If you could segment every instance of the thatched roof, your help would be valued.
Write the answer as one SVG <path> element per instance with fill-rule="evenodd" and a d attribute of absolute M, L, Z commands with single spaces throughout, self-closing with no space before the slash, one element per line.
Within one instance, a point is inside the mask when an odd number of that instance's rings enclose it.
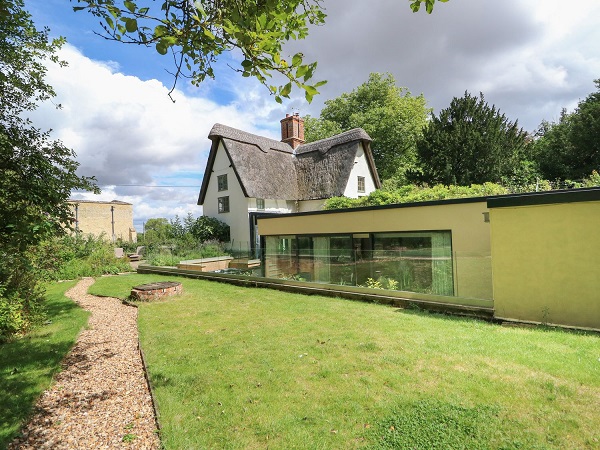
<path fill-rule="evenodd" d="M 247 197 L 274 199 L 301 200 L 320 199 L 343 195 L 353 166 L 356 153 L 362 142 L 376 186 L 381 187 L 370 149 L 371 139 L 363 129 L 354 129 L 329 138 L 307 144 L 301 145 L 295 149 L 285 143 L 239 130 L 220 124 L 215 124 L 208 137 L 213 141 L 208 159 L 198 203 L 203 204 L 219 143 L 222 142 L 243 191 Z"/>
<path fill-rule="evenodd" d="M 246 142 L 237 141 L 227 138 L 221 138 L 234 170 L 239 180 L 245 195 L 249 197 L 277 199 L 294 199 L 298 198 L 296 169 L 293 156 L 289 144 L 282 145 L 289 148 L 284 151 L 271 148 L 265 152 L 259 146 Z"/>

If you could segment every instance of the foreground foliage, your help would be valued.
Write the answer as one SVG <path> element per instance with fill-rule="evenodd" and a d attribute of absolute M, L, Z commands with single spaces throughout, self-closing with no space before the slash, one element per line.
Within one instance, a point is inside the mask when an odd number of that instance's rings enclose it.
<path fill-rule="evenodd" d="M 293 85 L 304 90 L 306 99 L 310 102 L 323 82 L 309 84 L 316 67 L 316 62 L 304 63 L 302 53 L 286 56 L 282 48 L 286 41 L 306 38 L 309 25 L 324 24 L 325 14 L 319 0 L 296 0 L 256 2 L 247 2 L 232 0 L 210 1 L 197 1 L 163 0 L 157 4 L 135 0 L 77 0 L 85 6 L 75 6 L 75 10 L 87 9 L 93 14 L 101 18 L 104 37 L 121 42 L 152 47 L 161 55 L 171 54 L 175 64 L 175 83 L 178 77 L 190 77 L 193 84 L 198 85 L 206 79 L 216 77 L 212 66 L 222 54 L 236 50 L 242 54 L 242 60 L 235 70 L 245 77 L 254 77 L 268 88 L 278 102 L 282 103 L 282 98 L 289 98 Z M 275 73 L 283 76 L 287 83 L 281 85 L 271 84 L 270 79 Z"/>
<path fill-rule="evenodd" d="M 4 263 L 0 268 L 0 274 L 9 273 L 7 286 L 13 289 L 7 289 L 0 285 L 0 342 L 11 339 L 15 335 L 22 334 L 44 323 L 47 319 L 44 285 L 41 281 L 68 280 L 106 274 L 113 274 L 131 271 L 131 267 L 125 258 L 115 258 L 114 245 L 108 242 L 101 237 L 97 238 L 89 236 L 58 236 L 44 240 L 34 247 L 28 248 L 24 253 L 15 255 L 5 255 Z M 18 264 L 27 264 L 25 269 Z"/>
<path fill-rule="evenodd" d="M 73 190 L 96 190 L 93 179 L 76 175 L 78 164 L 74 159 L 75 153 L 60 142 L 51 140 L 49 132 L 37 129 L 27 118 L 27 114 L 36 109 L 39 103 L 51 99 L 55 92 L 45 81 L 46 61 L 61 63 L 54 54 L 63 43 L 62 39 L 49 40 L 47 29 L 37 30 L 22 0 L 5 0 L 0 5 L 0 165 L 2 172 L 0 179 L 0 279 L 0 340 L 13 333 L 26 331 L 43 319 L 43 290 L 39 285 L 40 278 L 29 257 L 42 241 L 63 233 L 71 221 L 71 212 L 66 202 Z"/>
<path fill-rule="evenodd" d="M 600 443 L 597 408 L 600 391 L 600 365 L 598 361 L 599 335 L 538 328 L 504 327 L 483 322 L 316 296 L 307 296 L 180 278 L 185 294 L 160 302 L 139 305 L 140 334 L 161 419 L 163 444 L 167 449 L 210 448 L 337 449 L 360 448 L 386 449 L 397 448 L 527 448 L 562 449 L 597 448 Z M 92 292 L 125 298 L 134 284 L 171 279 L 154 275 L 130 275 L 100 280 L 92 286 Z"/>
<path fill-rule="evenodd" d="M 0 345 L 0 406 L 0 448 L 4 448 L 16 434 L 23 422 L 28 417 L 37 398 L 50 384 L 53 376 L 60 368 L 60 363 L 72 347 L 80 331 L 87 321 L 88 313 L 81 309 L 71 300 L 65 297 L 64 293 L 70 288 L 74 286 L 76 282 L 68 282 L 49 285 L 46 296 L 47 324 L 24 337 Z"/>
<path fill-rule="evenodd" d="M 107 39 L 154 48 L 160 55 L 170 55 L 173 59 L 175 68 L 173 90 L 180 77 L 190 78 L 193 84 L 198 85 L 208 78 L 216 78 L 213 66 L 225 52 L 238 52 L 243 56 L 239 66 L 232 68 L 244 77 L 254 77 L 269 89 L 279 104 L 283 98 L 288 98 L 294 86 L 303 90 L 306 98 L 309 103 L 325 81 L 309 84 L 317 66 L 316 62 L 305 62 L 303 53 L 299 52 L 293 55 L 286 55 L 282 50 L 287 41 L 304 39 L 308 34 L 310 25 L 322 25 L 327 17 L 321 0 L 272 0 L 257 2 L 247 2 L 235 0 L 198 1 L 164 0 L 156 3 L 139 0 L 76 0 L 84 6 L 74 6 L 74 11 L 86 10 L 101 19 L 102 34 Z M 425 4 L 427 12 L 431 13 L 436 0 L 410 0 L 410 6 L 415 13 L 420 9 L 421 3 Z M 274 74 L 282 76 L 285 84 L 270 84 Z"/>

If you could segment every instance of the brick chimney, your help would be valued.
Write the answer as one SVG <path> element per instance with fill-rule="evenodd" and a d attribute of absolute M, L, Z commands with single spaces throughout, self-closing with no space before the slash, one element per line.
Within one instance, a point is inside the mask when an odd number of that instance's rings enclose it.
<path fill-rule="evenodd" d="M 294 149 L 305 142 L 304 137 L 304 120 L 300 117 L 299 113 L 294 113 L 293 115 L 287 114 L 285 118 L 281 120 L 281 133 L 282 137 L 281 141 L 290 145 Z"/>

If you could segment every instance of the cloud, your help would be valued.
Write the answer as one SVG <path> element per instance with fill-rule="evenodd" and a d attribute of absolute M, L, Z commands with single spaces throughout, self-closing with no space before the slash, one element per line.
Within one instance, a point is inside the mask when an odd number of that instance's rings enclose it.
<path fill-rule="evenodd" d="M 234 88 L 230 86 L 231 102 L 223 104 L 194 95 L 190 87 L 181 82 L 183 89 L 174 92 L 175 104 L 168 98 L 168 87 L 153 79 L 145 81 L 118 72 L 115 63 L 90 60 L 74 47 L 66 45 L 59 55 L 70 64 L 64 68 L 50 64 L 46 80 L 55 88 L 57 95 L 53 102 L 62 104 L 62 109 L 55 109 L 52 104 L 44 104 L 31 116 L 36 125 L 44 129 L 52 128 L 54 137 L 76 151 L 80 174 L 96 177 L 104 192 L 99 197 L 88 194 L 79 194 L 80 198 L 103 200 L 117 199 L 133 203 L 137 224 L 149 217 L 172 217 L 176 214 L 183 215 L 190 211 L 197 215 L 201 214 L 201 209 L 196 203 L 211 142 L 207 137 L 212 126 L 217 122 L 256 133 L 275 136 L 280 123 L 267 123 L 265 117 L 275 114 L 282 117 L 281 106 L 272 101 L 261 86 L 238 83 Z M 118 185 L 172 185 L 197 186 L 197 188 L 163 188 L 118 186 Z"/>
<path fill-rule="evenodd" d="M 572 107 L 594 89 L 593 81 L 600 72 L 598 45 L 600 33 L 596 18 L 600 16 L 600 4 L 593 0 L 585 0 L 576 7 L 561 0 L 534 2 L 527 0 L 463 0 L 437 4 L 432 15 L 428 15 L 423 11 L 413 15 L 405 1 L 381 0 L 375 3 L 352 0 L 344 2 L 325 0 L 328 15 L 326 25 L 312 29 L 307 40 L 293 43 L 286 48 L 291 54 L 302 50 L 307 60 L 319 62 L 315 79 L 327 79 L 329 83 L 321 89 L 323 93 L 311 106 L 298 101 L 296 108 L 317 116 L 325 100 L 350 91 L 367 80 L 370 72 L 391 72 L 399 85 L 406 87 L 415 95 L 422 93 L 436 112 L 448 106 L 453 97 L 461 97 L 466 90 L 476 95 L 480 91 L 513 121 L 517 119 L 527 130 L 533 130 L 542 120 L 555 118 L 563 107 Z"/>

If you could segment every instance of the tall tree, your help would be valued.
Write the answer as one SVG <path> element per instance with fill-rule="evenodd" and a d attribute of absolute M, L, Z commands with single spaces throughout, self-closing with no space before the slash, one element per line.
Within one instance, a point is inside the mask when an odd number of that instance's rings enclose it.
<path fill-rule="evenodd" d="M 538 129 L 537 133 L 539 137 L 534 144 L 535 156 L 543 176 L 548 179 L 562 179 L 579 180 L 588 176 L 595 170 L 600 172 L 600 79 L 594 81 L 598 91 L 590 94 L 586 99 L 580 102 L 574 112 L 568 114 L 564 108 L 557 123 L 543 122 Z"/>
<path fill-rule="evenodd" d="M 26 313 L 32 310 L 32 303 L 40 299 L 36 276 L 28 262 L 26 252 L 41 241 L 51 236 L 64 233 L 66 227 L 70 226 L 72 214 L 66 202 L 73 189 L 96 190 L 93 179 L 76 175 L 78 164 L 74 159 L 75 153 L 60 142 L 51 140 L 49 133 L 37 129 L 27 118 L 27 113 L 35 109 L 40 102 L 51 98 L 55 93 L 44 79 L 46 71 L 45 60 L 57 61 L 55 53 L 62 43 L 61 39 L 49 41 L 47 29 L 37 30 L 24 7 L 23 0 L 4 0 L 0 5 L 0 165 L 2 172 L 0 179 L 0 271 L 0 317 L 8 317 L 4 313 L 8 307 L 27 324 Z M 0 323 L 0 336 L 3 331 Z"/>
<path fill-rule="evenodd" d="M 304 39 L 308 34 L 309 25 L 319 25 L 324 23 L 326 17 L 321 0 L 271 0 L 251 1 L 229 0 L 163 0 L 156 3 L 145 0 L 76 0 L 84 6 L 75 6 L 74 10 L 87 10 L 102 19 L 103 36 L 108 39 L 155 48 L 158 53 L 164 55 L 171 53 L 175 62 L 175 84 L 180 76 L 191 78 L 193 84 L 200 84 L 206 77 L 214 78 L 213 65 L 222 53 L 234 50 L 240 51 L 244 58 L 239 67 L 234 69 L 246 77 L 253 76 L 266 86 L 279 102 L 288 97 L 294 85 L 304 90 L 306 99 L 310 102 L 324 81 L 309 84 L 317 64 L 304 62 L 302 52 L 287 56 L 282 53 L 283 44 L 290 40 Z M 419 11 L 421 4 L 425 4 L 427 13 L 431 13 L 436 0 L 410 0 L 413 12 Z M 287 83 L 280 85 L 269 82 L 274 73 L 282 74 Z"/>
<path fill-rule="evenodd" d="M 173 226 L 168 219 L 164 218 L 150 218 L 145 222 L 144 227 L 144 242 L 166 242 L 173 234 L 172 230 Z"/>
<path fill-rule="evenodd" d="M 306 135 L 309 139 L 324 138 L 336 133 L 358 127 L 363 128 L 373 140 L 372 147 L 374 158 L 380 176 L 383 180 L 394 176 L 402 178 L 407 169 L 414 168 L 416 160 L 416 143 L 421 134 L 430 111 L 422 94 L 414 98 L 406 88 L 398 87 L 392 74 L 371 73 L 367 81 L 349 93 L 344 93 L 338 98 L 326 101 L 318 119 L 311 119 L 305 123 Z"/>
<path fill-rule="evenodd" d="M 489 106 L 482 93 L 477 97 L 466 92 L 462 98 L 454 98 L 448 108 L 441 111 L 438 117 L 433 116 L 417 145 L 421 172 L 410 176 L 415 180 L 432 184 L 459 185 L 481 184 L 487 182 L 500 182 L 504 178 L 511 178 L 522 169 L 527 147 L 527 133 L 518 127 L 518 123 L 509 121 L 495 106 Z"/>

